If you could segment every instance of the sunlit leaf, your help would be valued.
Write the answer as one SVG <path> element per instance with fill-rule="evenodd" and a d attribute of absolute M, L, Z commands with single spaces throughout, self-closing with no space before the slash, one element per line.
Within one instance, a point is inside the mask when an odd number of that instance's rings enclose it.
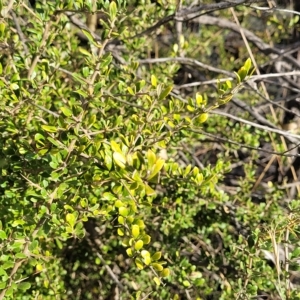
<path fill-rule="evenodd" d="M 165 160 L 164 160 L 160 158 L 155 162 L 155 164 L 147 178 L 149 180 L 155 176 L 163 167 L 165 163 Z"/>
<path fill-rule="evenodd" d="M 132 235 L 135 239 L 136 238 L 138 237 L 140 233 L 140 229 L 138 225 L 132 225 L 131 230 Z"/>
<path fill-rule="evenodd" d="M 118 152 L 114 152 L 113 155 L 114 162 L 121 168 L 124 169 L 125 167 L 126 162 L 126 158 L 123 154 Z"/>
<path fill-rule="evenodd" d="M 41 126 L 45 131 L 53 133 L 57 132 L 58 128 L 57 130 L 57 127 L 48 125 L 41 125 Z"/>
<path fill-rule="evenodd" d="M 144 245 L 142 240 L 138 240 L 135 244 L 134 247 L 136 251 L 137 249 L 137 251 L 141 249 L 143 246 Z"/>
<path fill-rule="evenodd" d="M 163 90 L 161 92 L 159 95 L 159 100 L 163 100 L 164 99 L 169 95 L 173 88 L 173 86 L 169 86 L 167 87 Z"/>
<path fill-rule="evenodd" d="M 160 286 L 161 283 L 159 278 L 158 277 L 154 277 L 153 279 L 157 286 Z"/>
<path fill-rule="evenodd" d="M 142 270 L 144 267 L 143 262 L 138 258 L 136 258 L 135 261 L 135 263 L 138 269 Z"/>

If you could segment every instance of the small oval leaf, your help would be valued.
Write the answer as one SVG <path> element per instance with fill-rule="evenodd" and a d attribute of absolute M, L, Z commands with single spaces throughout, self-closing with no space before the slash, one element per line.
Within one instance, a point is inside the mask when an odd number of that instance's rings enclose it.
<path fill-rule="evenodd" d="M 144 245 L 142 240 L 138 240 L 135 244 L 134 247 L 137 252 L 139 250 L 142 249 L 143 245 Z"/>

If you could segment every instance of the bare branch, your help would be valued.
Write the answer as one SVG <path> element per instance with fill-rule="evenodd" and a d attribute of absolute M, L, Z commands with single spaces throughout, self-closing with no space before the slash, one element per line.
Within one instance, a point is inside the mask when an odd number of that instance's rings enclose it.
<path fill-rule="evenodd" d="M 282 135 L 287 138 L 292 142 L 295 143 L 299 143 L 298 140 L 300 141 L 300 135 L 295 134 L 282 130 L 275 128 L 270 127 L 261 125 L 235 116 L 231 114 L 227 113 L 217 110 L 212 110 L 211 113 L 227 117 L 235 120 L 240 122 L 251 126 L 257 128 L 270 132 L 273 132 Z M 275 127 L 272 123 L 270 123 L 266 120 L 264 121 L 266 121 L 270 124 Z M 300 156 L 300 155 L 296 155 L 299 156 Z"/>
<path fill-rule="evenodd" d="M 173 14 L 162 19 L 152 26 L 140 33 L 132 37 L 132 39 L 135 38 L 150 34 L 161 26 L 164 25 L 173 20 L 184 21 L 190 20 L 200 16 L 206 14 L 213 12 L 217 10 L 221 10 L 239 5 L 245 4 L 249 5 L 253 3 L 258 3 L 263 1 L 260 0 L 233 0 L 229 2 L 222 2 L 213 4 L 196 6 L 192 7 L 184 7 L 175 14 Z"/>
<path fill-rule="evenodd" d="M 166 58 L 147 59 L 139 60 L 139 63 L 142 64 L 164 63 L 167 62 L 176 62 L 189 65 L 196 66 L 209 71 L 222 74 L 233 77 L 233 73 L 205 64 L 197 60 L 189 58 L 179 57 L 164 57 Z"/>
<path fill-rule="evenodd" d="M 191 131 L 203 134 L 204 135 L 212 138 L 218 141 L 222 141 L 223 142 L 228 143 L 239 146 L 242 148 L 245 148 L 253 150 L 260 151 L 270 154 L 281 156 L 290 157 L 296 157 L 300 156 L 300 154 L 289 154 L 287 153 L 295 149 L 295 147 L 292 147 L 293 148 L 286 150 L 288 151 L 281 152 L 271 151 L 260 147 L 256 147 L 240 143 L 227 138 L 222 137 L 211 134 L 201 130 L 198 131 L 198 130 L 191 129 Z M 300 143 L 296 146 L 296 147 L 300 147 Z"/>

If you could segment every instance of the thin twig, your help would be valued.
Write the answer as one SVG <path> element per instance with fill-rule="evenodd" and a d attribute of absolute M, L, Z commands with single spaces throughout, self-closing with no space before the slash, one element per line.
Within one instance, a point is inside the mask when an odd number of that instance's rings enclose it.
<path fill-rule="evenodd" d="M 285 266 L 286 278 L 285 282 L 286 286 L 285 285 L 286 291 L 286 299 L 289 299 L 290 289 L 291 289 L 289 275 L 289 259 L 290 261 L 289 252 L 288 244 L 289 238 L 289 226 L 286 226 L 285 231 L 284 249 L 285 259 Z"/>
<path fill-rule="evenodd" d="M 124 286 L 122 284 L 118 279 L 112 270 L 107 264 L 101 254 L 97 251 L 96 254 L 107 271 L 112 279 L 114 280 L 118 287 L 122 290 L 124 290 Z"/>
<path fill-rule="evenodd" d="M 288 137 L 293 140 L 294 143 L 296 139 L 297 140 L 300 140 L 300 135 L 294 134 L 291 133 L 286 131 L 275 128 L 273 128 L 266 126 L 261 125 L 235 116 L 231 114 L 227 113 L 217 110 L 213 110 L 211 113 L 224 116 L 249 125 L 253 127 L 257 128 L 270 132 L 272 132 Z"/>
<path fill-rule="evenodd" d="M 21 28 L 17 17 L 15 13 L 13 12 L 15 11 L 11 11 L 11 14 L 15 24 L 17 32 L 22 43 L 24 50 L 24 51 L 27 57 L 30 54 L 28 48 L 26 44 L 26 39 L 24 34 Z M 25 62 L 27 63 L 27 59 Z"/>
<path fill-rule="evenodd" d="M 50 34 L 49 29 L 50 31 L 50 21 L 46 22 L 44 31 L 41 42 L 40 43 L 39 47 L 40 51 L 37 51 L 35 55 L 34 55 L 32 60 L 31 65 L 28 72 L 27 77 L 29 80 L 31 77 L 33 72 L 36 65 L 37 64 L 42 53 L 41 53 L 42 51 L 41 50 L 45 47 L 46 43 L 47 40 Z"/>
<path fill-rule="evenodd" d="M 166 57 L 164 58 L 144 59 L 139 61 L 140 64 L 151 64 L 156 63 L 175 62 L 196 66 L 207 70 L 213 72 L 227 75 L 228 76 L 234 77 L 233 73 L 217 68 L 214 67 L 210 65 L 205 64 L 195 59 L 190 58 L 178 57 Z"/>
<path fill-rule="evenodd" d="M 285 58 L 287 60 L 296 67 L 300 69 L 300 63 L 295 58 L 290 55 L 286 54 L 281 50 L 277 48 L 273 47 L 266 43 L 260 38 L 256 36 L 252 31 L 243 28 L 243 32 L 247 39 L 249 41 L 255 45 L 258 49 L 264 53 L 269 55 L 273 59 Z M 240 27 L 234 23 L 224 19 L 215 17 L 207 16 L 202 16 L 199 18 L 194 20 L 193 22 L 197 22 L 201 24 L 212 25 L 232 30 L 232 31 L 240 33 Z"/>
<path fill-rule="evenodd" d="M 278 152 L 264 149 L 260 147 L 256 147 L 240 143 L 227 138 L 217 136 L 206 132 L 202 130 L 188 129 L 191 131 L 197 133 L 199 133 L 212 138 L 223 142 L 228 143 L 239 146 L 242 148 L 245 148 L 253 150 L 260 151 L 270 154 L 279 155 L 277 156 L 295 157 L 299 157 L 300 155 L 300 154 L 289 154 L 287 153 L 291 151 L 296 147 L 292 147 L 292 148 L 287 150 L 287 151 L 282 152 Z M 300 146 L 300 142 L 299 144 L 295 146 L 298 147 Z"/>
<path fill-rule="evenodd" d="M 2 17 L 6 18 L 9 13 L 13 7 L 13 5 L 15 2 L 14 0 L 10 0 L 7 5 L 6 7 L 2 8 L 1 14 L 1 18 Z"/>
<path fill-rule="evenodd" d="M 181 21 L 177 20 L 176 21 L 175 26 L 176 30 L 176 34 L 178 47 L 178 52 L 180 57 L 184 56 L 183 55 L 181 44 L 182 29 L 183 25 Z M 177 4 L 176 11 L 175 15 L 177 15 L 180 10 L 182 6 L 182 0 L 177 0 Z"/>
<path fill-rule="evenodd" d="M 293 10 L 285 9 L 275 7 L 269 8 L 271 7 L 265 7 L 249 6 L 252 8 L 266 12 L 270 13 L 274 13 L 276 11 L 285 12 L 298 15 L 300 16 L 300 12 L 298 12 Z"/>
<path fill-rule="evenodd" d="M 262 80 L 264 79 L 281 77 L 290 76 L 300 76 L 300 71 L 293 71 L 289 72 L 271 73 L 266 74 L 254 75 L 253 75 L 246 81 L 250 83 L 258 80 Z M 176 89 L 181 89 L 190 87 L 194 87 L 203 85 L 216 84 L 219 82 L 225 82 L 228 80 L 233 81 L 231 80 L 236 80 L 236 78 L 230 76 L 230 77 L 218 79 L 214 79 L 205 81 L 199 81 L 186 84 L 184 84 L 176 86 Z M 300 88 L 299 90 L 295 90 L 293 91 L 300 92 Z"/>
<path fill-rule="evenodd" d="M 170 15 L 165 17 L 144 31 L 133 36 L 132 39 L 140 37 L 146 35 L 150 34 L 161 26 L 166 24 L 175 19 L 179 21 L 185 21 L 193 19 L 198 17 L 202 15 L 211 13 L 217 10 L 221 10 L 237 6 L 237 5 L 257 3 L 262 0 L 232 0 L 229 2 L 225 2 L 215 3 L 207 5 L 202 4 L 202 5 L 190 7 L 184 7 L 175 14 Z"/>

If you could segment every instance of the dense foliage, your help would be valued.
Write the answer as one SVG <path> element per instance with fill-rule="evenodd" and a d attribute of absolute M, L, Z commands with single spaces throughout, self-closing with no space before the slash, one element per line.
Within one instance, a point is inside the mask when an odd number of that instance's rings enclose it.
<path fill-rule="evenodd" d="M 277 49 L 264 51 L 268 42 L 258 26 L 270 25 L 269 32 L 276 44 L 292 38 L 299 18 L 286 16 L 273 11 L 265 17 L 261 11 L 243 4 L 254 4 L 260 1 L 221 2 L 214 4 L 209 1 L 199 9 L 188 2 L 158 1 L 54 1 L 21 1 L 1 2 L 0 37 L 0 164 L 1 168 L 0 197 L 1 216 L 0 227 L 0 299 L 249 299 L 263 295 L 281 299 L 298 299 L 300 294 L 297 289 L 299 244 L 298 240 L 299 194 L 283 188 L 285 182 L 273 178 L 275 171 L 289 165 L 292 156 L 286 156 L 286 144 L 296 145 L 300 138 L 297 132 L 286 134 L 286 143 L 280 134 L 278 111 L 261 113 L 259 121 L 266 127 L 254 127 L 252 107 L 259 107 L 266 100 L 274 100 L 274 91 L 256 83 L 254 74 L 269 73 L 267 62 L 278 57 Z M 246 39 L 236 38 L 240 25 L 244 27 Z M 243 21 L 237 25 L 229 21 L 230 15 Z M 280 55 L 281 59 L 293 63 L 293 56 Z M 298 90 L 294 85 L 294 90 L 287 90 L 292 100 Z"/>

